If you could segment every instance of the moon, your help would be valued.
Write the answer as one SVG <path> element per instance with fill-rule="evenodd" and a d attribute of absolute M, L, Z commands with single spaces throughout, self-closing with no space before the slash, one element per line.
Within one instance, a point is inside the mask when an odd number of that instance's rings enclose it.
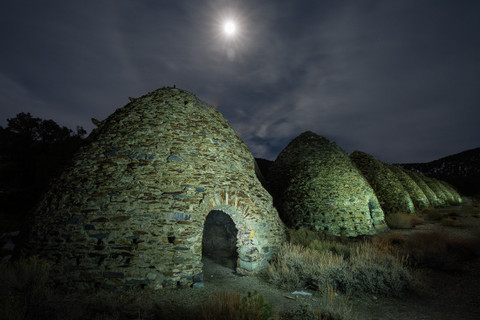
<path fill-rule="evenodd" d="M 224 24 L 223 26 L 223 30 L 226 36 L 231 37 L 235 35 L 237 31 L 237 27 L 234 21 L 230 20 L 227 20 Z"/>

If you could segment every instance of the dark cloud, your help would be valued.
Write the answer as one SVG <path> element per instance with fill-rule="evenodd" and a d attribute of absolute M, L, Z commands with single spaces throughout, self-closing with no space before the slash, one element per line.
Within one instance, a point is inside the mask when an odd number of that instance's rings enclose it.
<path fill-rule="evenodd" d="M 2 42 L 0 53 L 0 122 L 23 111 L 73 127 L 78 124 L 91 129 L 90 117 L 102 119 L 127 103 L 127 96 L 139 96 L 156 88 L 175 84 L 196 94 L 205 101 L 218 107 L 256 156 L 272 159 L 297 135 L 308 129 L 325 136 L 349 151 L 362 150 L 388 162 L 428 161 L 453 153 L 479 146 L 480 134 L 476 122 L 480 115 L 480 59 L 480 20 L 475 16 L 480 6 L 477 2 L 429 1 L 232 1 L 53 1 L 45 2 L 0 0 L 0 38 Z M 227 17 L 236 17 L 243 32 L 234 40 L 226 40 L 219 32 L 221 20 Z"/>

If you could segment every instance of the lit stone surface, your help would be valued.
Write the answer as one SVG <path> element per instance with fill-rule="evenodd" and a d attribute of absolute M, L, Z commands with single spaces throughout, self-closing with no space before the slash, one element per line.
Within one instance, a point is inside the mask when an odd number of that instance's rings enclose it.
<path fill-rule="evenodd" d="M 266 266 L 268 260 L 285 239 L 284 227 L 273 205 L 271 196 L 262 186 L 256 177 L 254 159 L 246 146 L 220 113 L 188 92 L 172 88 L 163 88 L 136 99 L 100 123 L 98 128 L 90 135 L 88 144 L 77 153 L 72 164 L 51 187 L 38 207 L 31 240 L 28 249 L 31 254 L 38 254 L 52 262 L 56 279 L 64 286 L 121 288 L 131 286 L 147 286 L 155 289 L 193 286 L 202 288 L 202 239 L 206 216 L 212 211 L 221 211 L 230 216 L 238 230 L 236 244 L 238 251 L 237 272 L 245 274 L 257 272 Z"/>
<path fill-rule="evenodd" d="M 351 160 L 365 177 L 372 187 L 376 195 L 385 214 L 401 212 L 411 213 L 415 212 L 414 206 L 410 196 L 394 173 L 385 165 L 368 154 L 358 151 L 354 151 L 350 156 Z"/>
<path fill-rule="evenodd" d="M 456 189 L 452 185 L 445 181 L 441 180 L 439 180 L 439 181 L 444 187 L 446 191 L 450 194 L 451 202 L 452 205 L 457 205 L 462 203 L 463 201 L 463 200 L 461 196 Z"/>
<path fill-rule="evenodd" d="M 412 200 L 416 210 L 420 210 L 431 205 L 426 195 L 413 179 L 406 173 L 404 169 L 391 164 L 383 163 L 383 165 L 386 165 L 396 176 L 410 196 Z"/>
<path fill-rule="evenodd" d="M 444 181 L 422 175 L 420 175 L 421 177 L 426 183 L 435 193 L 439 199 L 440 203 L 439 207 L 440 206 L 457 205 L 462 203 L 462 199 L 460 195 L 451 185 Z"/>
<path fill-rule="evenodd" d="M 302 227 L 307 227 L 317 231 L 328 233 L 339 236 L 355 236 L 376 233 L 387 229 L 382 211 L 373 190 L 361 174 L 351 162 L 347 153 L 334 143 L 311 132 L 305 132 L 293 140 L 278 156 L 269 172 L 268 183 L 276 201 L 276 206 L 287 225 L 297 228 Z"/>
<path fill-rule="evenodd" d="M 439 182 L 439 181 L 433 178 L 422 175 L 420 175 L 421 177 L 436 195 L 439 200 L 439 205 L 437 206 L 443 207 L 448 205 L 449 203 L 449 198 L 446 193 L 443 187 Z"/>
<path fill-rule="evenodd" d="M 436 207 L 440 206 L 442 205 L 442 201 L 438 198 L 434 191 L 427 185 L 423 178 L 421 174 L 413 171 L 408 170 L 404 171 L 412 178 L 422 190 L 426 196 L 431 206 Z"/>

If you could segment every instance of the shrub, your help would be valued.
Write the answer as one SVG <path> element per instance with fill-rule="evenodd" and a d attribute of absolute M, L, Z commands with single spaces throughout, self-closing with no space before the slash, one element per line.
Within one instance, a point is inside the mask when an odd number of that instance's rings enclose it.
<path fill-rule="evenodd" d="M 308 288 L 317 290 L 321 288 L 331 287 L 344 293 L 361 294 L 365 292 L 389 295 L 397 295 L 409 287 L 412 278 L 406 264 L 406 260 L 397 255 L 393 254 L 393 250 L 378 249 L 369 242 L 351 244 L 349 253 L 347 258 L 341 255 L 328 251 L 318 251 L 292 244 L 285 244 L 275 259 L 268 268 L 267 275 L 270 281 L 281 288 L 292 290 L 293 289 Z"/>
<path fill-rule="evenodd" d="M 388 226 L 392 229 L 409 229 L 414 227 L 419 224 L 422 224 L 425 220 L 413 214 L 405 213 L 401 212 L 399 213 L 387 214 L 385 217 L 386 222 Z"/>
<path fill-rule="evenodd" d="M 340 238 L 331 237 L 331 236 L 327 239 L 328 236 L 319 233 L 305 228 L 296 230 L 294 229 L 288 229 L 289 241 L 290 243 L 312 249 L 319 252 L 330 251 L 339 255 L 346 257 L 350 254 L 350 249 L 348 245 L 344 243 L 342 243 Z"/>
<path fill-rule="evenodd" d="M 202 318 L 206 320 L 222 319 L 255 320 L 259 319 L 264 320 L 273 319 L 273 312 L 271 306 L 265 302 L 262 296 L 255 291 L 253 294 L 249 292 L 247 296 L 242 298 L 238 292 L 233 292 L 225 291 L 224 293 L 215 295 L 209 299 L 209 300 L 202 308 Z"/>
<path fill-rule="evenodd" d="M 455 218 L 449 217 L 445 217 L 447 218 L 442 218 L 440 221 L 440 225 L 445 226 L 453 226 L 457 225 L 457 220 Z"/>
<path fill-rule="evenodd" d="M 448 217 L 459 217 L 460 215 L 458 211 L 451 209 L 453 210 L 450 210 L 447 214 Z"/>
<path fill-rule="evenodd" d="M 321 252 L 300 246 L 286 243 L 282 248 L 274 260 L 270 263 L 267 274 L 271 282 L 284 289 L 291 290 L 302 288 L 316 289 L 329 285 L 336 287 L 336 280 L 338 276 L 346 271 L 346 263 L 341 255 L 326 251 Z"/>
<path fill-rule="evenodd" d="M 47 283 L 50 268 L 49 264 L 35 256 L 27 259 L 0 264 L 0 319 L 26 319 L 46 313 L 45 305 L 51 298 L 52 292 Z"/>
<path fill-rule="evenodd" d="M 318 306 L 315 306 L 315 309 L 306 304 L 301 304 L 299 309 L 290 310 L 281 314 L 281 319 L 298 320 L 310 319 L 317 320 L 345 320 L 354 319 L 351 306 L 345 297 L 339 294 L 330 286 L 326 288 L 326 289 Z"/>
<path fill-rule="evenodd" d="M 422 210 L 422 214 L 425 215 L 428 220 L 433 221 L 438 221 L 442 219 L 444 215 L 438 211 L 434 209 L 430 209 L 432 210 Z"/>
<path fill-rule="evenodd" d="M 477 218 L 479 218 L 480 216 L 480 209 L 479 207 L 472 204 L 468 205 L 463 205 L 463 209 L 462 212 L 467 215 Z"/>
<path fill-rule="evenodd" d="M 425 233 L 412 235 L 406 244 L 404 250 L 409 256 L 412 263 L 413 264 L 418 267 L 425 267 L 447 271 L 457 269 L 461 266 L 459 262 L 473 258 L 476 253 L 474 244 L 464 239 L 436 232 L 434 233 Z"/>
<path fill-rule="evenodd" d="M 399 254 L 395 254 L 395 249 L 391 248 L 382 248 L 379 251 L 375 246 L 368 242 L 364 242 L 355 246 L 350 258 L 350 272 L 351 276 L 346 288 L 347 291 L 374 293 L 386 295 L 398 295 L 409 288 L 413 280 L 410 270 L 406 267 L 407 263 L 407 258 Z"/>

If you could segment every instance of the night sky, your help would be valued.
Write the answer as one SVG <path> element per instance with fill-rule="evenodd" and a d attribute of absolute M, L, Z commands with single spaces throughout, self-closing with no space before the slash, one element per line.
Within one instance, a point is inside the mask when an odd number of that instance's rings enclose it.
<path fill-rule="evenodd" d="M 21 112 L 30 112 L 33 116 L 52 120 L 73 129 L 79 124 L 89 131 L 94 127 L 89 118 L 101 120 L 129 102 L 128 97 L 137 97 L 163 86 L 174 86 L 190 91 L 209 104 L 217 106 L 256 156 L 273 160 L 292 138 L 309 129 L 334 141 L 347 151 L 362 150 L 386 162 L 424 162 L 480 146 L 480 1 L 437 0 L 317 1 L 288 0 L 202 1 L 184 0 L 76 1 L 0 0 L 0 126 L 6 126 L 6 120 Z M 223 24 L 228 18 L 236 22 L 237 34 L 229 36 L 223 32 Z"/>

